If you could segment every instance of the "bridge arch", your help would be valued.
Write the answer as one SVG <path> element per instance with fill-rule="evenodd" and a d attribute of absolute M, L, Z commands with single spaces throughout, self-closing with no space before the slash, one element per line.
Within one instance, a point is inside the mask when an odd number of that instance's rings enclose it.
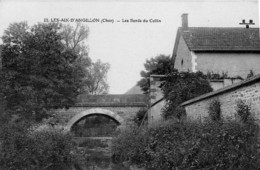
<path fill-rule="evenodd" d="M 81 112 L 77 114 L 73 117 L 70 120 L 67 124 L 66 129 L 70 131 L 73 125 L 77 123 L 79 121 L 84 117 L 91 115 L 104 115 L 109 117 L 113 119 L 119 123 L 119 124 L 123 124 L 124 120 L 122 117 L 115 113 L 109 110 L 105 109 L 97 108 L 92 108 L 94 109 L 89 109 Z"/>

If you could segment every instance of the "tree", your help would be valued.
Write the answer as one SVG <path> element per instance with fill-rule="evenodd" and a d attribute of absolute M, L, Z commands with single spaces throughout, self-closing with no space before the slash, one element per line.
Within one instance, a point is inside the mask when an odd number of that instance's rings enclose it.
<path fill-rule="evenodd" d="M 100 94 L 107 94 L 108 92 L 109 87 L 107 81 L 107 73 L 110 67 L 111 66 L 107 63 L 103 63 L 99 60 L 96 62 L 92 62 L 90 58 L 88 56 L 88 48 L 85 44 L 86 39 L 88 38 L 89 32 L 89 28 L 86 26 L 78 22 L 75 28 L 70 25 L 62 25 L 62 29 L 61 34 L 63 41 L 62 41 L 66 47 L 67 48 L 75 51 L 78 55 L 79 56 L 75 62 L 77 66 L 82 66 L 84 70 L 85 69 L 87 75 L 88 75 L 85 80 L 85 92 L 93 95 Z"/>
<path fill-rule="evenodd" d="M 136 112 L 136 114 L 134 118 L 133 116 L 133 121 L 139 126 L 148 121 L 148 119 L 147 115 L 146 115 L 148 111 L 147 108 L 143 108 L 141 109 Z"/>
<path fill-rule="evenodd" d="M 172 66 L 170 56 L 163 55 L 159 55 L 154 58 L 149 59 L 151 60 L 146 60 L 146 62 L 144 65 L 146 71 L 141 71 L 141 75 L 142 79 L 139 81 L 138 81 L 137 85 L 140 86 L 144 93 L 149 93 L 150 83 L 150 75 L 154 74 L 161 75 L 166 75 L 172 72 L 171 71 Z"/>
<path fill-rule="evenodd" d="M 83 25 L 79 22 L 77 22 L 75 29 L 73 26 L 69 25 L 61 25 L 60 33 L 62 40 L 62 42 L 68 50 L 73 50 L 77 55 L 78 56 L 74 63 L 76 66 L 81 67 L 82 71 L 83 69 L 85 73 L 87 75 L 89 75 L 89 69 L 92 63 L 92 62 L 88 55 L 88 47 L 85 43 L 87 39 L 89 34 L 89 30 L 88 26 L 84 25 Z M 85 80 L 84 84 L 86 84 L 88 83 L 86 79 Z"/>
<path fill-rule="evenodd" d="M 81 57 L 87 57 L 88 55 L 88 48 L 85 44 L 85 40 L 87 40 L 89 33 L 89 28 L 85 25 L 83 25 L 79 22 L 78 21 L 75 28 L 70 25 L 62 25 L 61 30 L 61 36 L 63 41 L 62 41 L 68 49 L 72 49 L 73 50 Z"/>
<path fill-rule="evenodd" d="M 109 86 L 107 82 L 107 73 L 110 68 L 110 67 L 109 63 L 103 63 L 99 60 L 98 60 L 94 63 L 92 63 L 91 67 L 89 67 L 88 73 L 89 73 L 87 82 L 85 87 L 87 92 L 90 94 L 96 95 L 99 94 L 107 94 L 109 89 Z"/>
<path fill-rule="evenodd" d="M 3 92 L 6 102 L 6 109 L 11 113 L 17 114 L 28 119 L 40 120 L 44 117 L 48 115 L 48 110 L 55 108 L 63 108 L 73 105 L 78 94 L 82 93 L 84 82 L 84 78 L 86 77 L 86 73 L 81 66 L 74 64 L 78 57 L 77 52 L 71 49 L 66 48 L 62 43 L 62 38 L 59 33 L 60 29 L 60 25 L 55 23 L 45 24 L 39 24 L 29 27 L 26 22 L 11 24 L 4 33 L 3 40 L 2 60 L 3 64 L 2 73 Z"/>
<path fill-rule="evenodd" d="M 162 88 L 164 95 L 165 100 L 166 98 L 166 103 L 163 109 L 163 115 L 165 119 L 171 118 L 175 118 L 180 119 L 184 116 L 185 113 L 184 108 L 181 107 L 181 103 L 201 95 L 212 91 L 212 89 L 207 79 L 207 75 L 205 75 L 201 72 L 192 73 L 190 72 L 179 72 L 176 70 L 172 70 L 172 73 L 168 75 L 165 79 L 165 82 Z"/>

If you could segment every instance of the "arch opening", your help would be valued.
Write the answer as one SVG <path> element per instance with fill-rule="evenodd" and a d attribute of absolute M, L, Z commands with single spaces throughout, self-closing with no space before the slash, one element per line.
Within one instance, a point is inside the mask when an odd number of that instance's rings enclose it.
<path fill-rule="evenodd" d="M 74 135 L 76 137 L 113 137 L 116 132 L 116 129 L 120 123 L 118 121 L 111 117 L 106 115 L 100 114 L 90 114 L 92 115 L 88 115 L 82 118 L 78 121 L 72 126 L 71 131 Z"/>
<path fill-rule="evenodd" d="M 106 117 L 102 119 L 104 120 L 105 118 L 108 122 L 108 120 L 113 120 L 117 125 L 117 126 L 123 123 L 124 121 L 122 117 L 115 113 L 111 111 L 104 109 L 97 108 L 93 109 L 89 109 L 82 112 L 76 115 L 68 122 L 67 127 L 68 130 L 71 131 L 73 126 L 80 122 L 81 121 L 90 117 L 93 117 L 94 115 L 94 119 L 98 119 L 98 117 Z M 86 123 L 86 120 L 85 121 Z"/>
<path fill-rule="evenodd" d="M 105 117 L 106 117 L 112 120 L 118 125 L 120 125 L 120 122 L 114 118 L 110 116 L 100 113 L 92 113 L 94 114 L 90 114 L 85 116 L 81 118 L 73 124 L 71 128 L 78 123 L 84 119 L 96 116 Z"/>

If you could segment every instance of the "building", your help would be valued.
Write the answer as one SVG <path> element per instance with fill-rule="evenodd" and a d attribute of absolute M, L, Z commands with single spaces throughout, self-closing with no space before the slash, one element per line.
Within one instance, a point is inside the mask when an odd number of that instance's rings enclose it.
<path fill-rule="evenodd" d="M 172 56 L 172 61 L 174 65 L 174 68 L 180 71 L 188 71 L 195 72 L 200 71 L 206 74 L 209 73 L 216 73 L 220 75 L 225 74 L 225 78 L 219 79 L 211 79 L 210 82 L 211 87 L 215 90 L 221 89 L 225 87 L 239 82 L 242 78 L 246 78 L 251 70 L 256 74 L 260 74 L 260 51 L 259 28 L 242 28 L 236 27 L 232 28 L 220 27 L 188 27 L 188 14 L 182 14 L 182 27 L 179 27 L 177 33 Z M 150 105 L 151 107 L 148 118 L 149 123 L 152 123 L 161 120 L 161 110 L 165 102 L 163 98 L 161 90 L 157 87 L 160 83 L 160 79 L 154 75 L 151 81 L 154 81 L 150 88 L 151 90 L 151 101 Z"/>
<path fill-rule="evenodd" d="M 256 74 L 260 74 L 260 51 L 259 28 L 223 27 L 188 27 L 188 14 L 182 14 L 182 27 L 178 28 L 172 56 L 172 60 L 174 64 L 174 68 L 178 69 L 180 71 L 193 71 L 191 72 L 201 71 L 205 73 L 211 72 L 220 74 L 225 73 L 230 77 L 235 77 L 239 76 L 245 79 L 251 70 Z"/>

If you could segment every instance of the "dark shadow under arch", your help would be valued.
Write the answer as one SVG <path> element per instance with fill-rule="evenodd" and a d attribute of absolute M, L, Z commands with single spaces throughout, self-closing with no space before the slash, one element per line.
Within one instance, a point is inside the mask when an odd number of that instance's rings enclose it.
<path fill-rule="evenodd" d="M 79 113 L 74 116 L 68 123 L 66 127 L 67 130 L 71 131 L 72 126 L 84 118 L 92 115 L 103 115 L 108 117 L 114 120 L 118 123 L 118 125 L 122 124 L 124 121 L 122 117 L 115 113 L 111 111 L 104 109 L 98 108 L 94 108 L 96 109 L 89 109 Z"/>

